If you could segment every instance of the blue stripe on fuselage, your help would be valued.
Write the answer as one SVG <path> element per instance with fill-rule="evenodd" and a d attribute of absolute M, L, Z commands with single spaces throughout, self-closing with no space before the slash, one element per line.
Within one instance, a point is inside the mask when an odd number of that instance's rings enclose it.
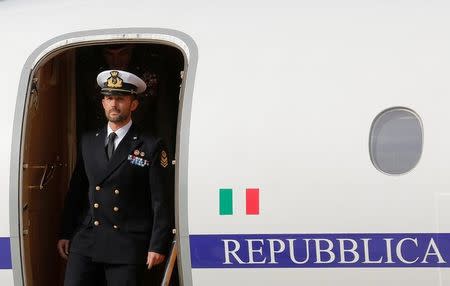
<path fill-rule="evenodd" d="M 0 269 L 12 269 L 11 249 L 10 238 L 8 237 L 0 237 Z"/>
<path fill-rule="evenodd" d="M 192 268 L 334 268 L 369 267 L 450 267 L 450 233 L 370 233 L 366 234 L 358 233 L 351 234 L 256 234 L 216 235 L 190 235 L 190 247 Z"/>

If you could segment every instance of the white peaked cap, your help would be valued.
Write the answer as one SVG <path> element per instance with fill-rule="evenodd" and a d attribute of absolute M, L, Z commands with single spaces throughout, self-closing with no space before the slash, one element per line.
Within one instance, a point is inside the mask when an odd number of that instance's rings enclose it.
<path fill-rule="evenodd" d="M 97 82 L 101 89 L 102 94 L 125 93 L 134 94 L 138 94 L 143 93 L 146 89 L 146 83 L 140 78 L 132 73 L 120 70 L 107 70 L 98 74 L 97 78 Z"/>

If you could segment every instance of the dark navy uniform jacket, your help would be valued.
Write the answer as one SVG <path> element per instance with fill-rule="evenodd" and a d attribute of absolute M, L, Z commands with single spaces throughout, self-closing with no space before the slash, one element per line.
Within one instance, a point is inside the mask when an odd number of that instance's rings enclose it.
<path fill-rule="evenodd" d="M 161 140 L 141 133 L 137 127 L 133 124 L 114 152 L 112 158 L 108 161 L 105 148 L 106 126 L 99 133 L 89 133 L 82 137 L 79 155 L 66 198 L 63 215 L 62 238 L 71 240 L 70 251 L 90 257 L 95 261 L 107 263 L 128 264 L 138 264 L 145 263 L 149 251 L 166 254 L 170 246 L 172 233 L 171 226 L 173 213 L 172 208 L 168 201 L 168 186 L 167 182 L 169 162 L 166 149 Z"/>

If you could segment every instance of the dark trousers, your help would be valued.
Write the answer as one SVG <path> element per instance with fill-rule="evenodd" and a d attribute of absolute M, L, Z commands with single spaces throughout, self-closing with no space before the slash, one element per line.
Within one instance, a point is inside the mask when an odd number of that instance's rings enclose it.
<path fill-rule="evenodd" d="M 145 265 L 123 264 L 111 264 L 95 262 L 89 257 L 77 254 L 72 252 L 69 256 L 66 268 L 64 286 L 105 286 L 103 285 L 112 286 L 139 286 L 142 284 L 145 267 Z"/>

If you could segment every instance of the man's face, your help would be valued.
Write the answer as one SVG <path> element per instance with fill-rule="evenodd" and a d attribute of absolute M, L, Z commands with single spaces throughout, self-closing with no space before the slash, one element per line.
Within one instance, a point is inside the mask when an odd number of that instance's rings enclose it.
<path fill-rule="evenodd" d="M 105 115 L 110 122 L 117 123 L 125 122 L 129 120 L 133 111 L 138 107 L 138 101 L 134 97 L 126 95 L 106 95 L 102 100 L 102 104 L 105 111 Z"/>

